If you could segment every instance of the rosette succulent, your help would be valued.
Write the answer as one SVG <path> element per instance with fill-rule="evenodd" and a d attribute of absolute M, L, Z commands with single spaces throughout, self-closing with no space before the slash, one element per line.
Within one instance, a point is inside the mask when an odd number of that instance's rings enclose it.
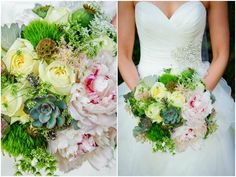
<path fill-rule="evenodd" d="M 166 110 L 162 110 L 160 113 L 161 117 L 162 117 L 165 124 L 177 126 L 175 125 L 178 124 L 181 122 L 182 118 L 180 112 L 180 110 L 178 108 L 172 106 L 168 107 Z"/>
<path fill-rule="evenodd" d="M 34 99 L 34 101 L 36 104 L 33 108 L 29 109 L 26 105 L 24 108 L 25 112 L 29 114 L 34 120 L 32 124 L 33 126 L 38 127 L 46 126 L 46 128 L 51 129 L 55 127 L 56 126 L 60 127 L 64 125 L 65 121 L 65 117 L 63 116 L 62 115 L 62 110 L 66 109 L 66 105 L 64 101 L 58 100 L 52 95 L 47 95 L 49 96 L 42 97 L 38 97 Z"/>

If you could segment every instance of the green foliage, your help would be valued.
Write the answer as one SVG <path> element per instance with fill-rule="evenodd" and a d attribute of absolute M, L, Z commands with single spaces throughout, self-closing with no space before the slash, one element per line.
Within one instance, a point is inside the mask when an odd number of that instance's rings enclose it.
<path fill-rule="evenodd" d="M 153 142 L 153 151 L 155 152 L 159 151 L 164 152 L 169 152 L 173 154 L 174 154 L 175 146 L 175 144 L 171 138 L 171 135 L 169 130 L 160 124 L 154 123 L 151 128 L 146 134 L 147 139 Z"/>
<path fill-rule="evenodd" d="M 19 156 L 20 155 L 25 155 L 29 154 L 32 150 L 38 148 L 36 147 L 46 148 L 47 144 L 47 142 L 45 138 L 41 135 L 39 134 L 35 137 L 33 137 L 27 133 L 27 126 L 28 128 L 29 124 L 23 124 L 15 123 L 11 125 L 10 126 L 10 131 L 5 136 L 2 140 L 2 150 L 7 152 L 15 157 Z"/>
<path fill-rule="evenodd" d="M 17 168 L 16 175 L 21 175 L 24 173 L 30 173 L 30 174 L 38 176 L 39 175 L 44 175 L 40 172 L 42 171 L 47 173 L 45 174 L 48 176 L 54 175 L 54 174 L 56 170 L 56 165 L 57 163 L 53 155 L 48 152 L 44 149 L 40 148 L 35 148 L 37 149 L 33 149 L 29 154 L 25 155 L 22 159 L 18 160 L 16 166 Z"/>
<path fill-rule="evenodd" d="M 146 136 L 149 140 L 153 142 L 160 141 L 161 141 L 163 137 L 165 137 L 170 138 L 170 134 L 169 130 L 164 128 L 161 124 L 153 123 L 151 129 L 147 132 Z"/>
<path fill-rule="evenodd" d="M 23 31 L 23 38 L 24 38 L 30 41 L 34 47 L 35 48 L 36 48 L 39 42 L 43 39 L 48 38 L 53 40 L 54 41 L 58 42 L 63 34 L 62 29 L 62 27 L 56 24 L 49 23 L 44 20 L 33 20 L 35 21 L 31 21 L 28 26 L 27 25 Z"/>
<path fill-rule="evenodd" d="M 137 101 L 134 97 L 134 92 L 131 92 L 124 96 L 125 98 L 125 102 L 128 103 L 134 116 L 144 118 L 146 117 L 145 110 L 147 110 L 148 106 L 153 103 L 156 102 L 153 98 L 149 98 L 144 100 Z"/>
<path fill-rule="evenodd" d="M 209 137 L 208 136 L 214 133 L 218 128 L 218 126 L 215 119 L 215 112 L 213 112 L 213 113 L 209 115 L 206 119 L 207 127 L 207 131 L 205 137 L 204 137 L 205 139 Z"/>
<path fill-rule="evenodd" d="M 170 152 L 173 156 L 175 153 L 175 143 L 172 139 L 165 137 L 164 138 L 163 136 L 162 141 L 157 141 L 153 143 L 153 151 L 156 152 L 160 151 L 163 152 Z"/>
<path fill-rule="evenodd" d="M 45 18 L 49 9 L 51 6 L 49 5 L 42 6 L 41 4 L 35 4 L 35 7 L 31 10 L 40 17 L 43 18 Z"/>
<path fill-rule="evenodd" d="M 178 77 L 174 75 L 166 73 L 164 74 L 162 74 L 159 79 L 159 83 L 160 82 L 162 83 L 166 86 L 170 81 L 176 83 L 178 81 Z"/>
<path fill-rule="evenodd" d="M 1 90 L 2 90 L 8 86 L 11 85 L 15 84 L 17 81 L 17 77 L 16 76 L 9 73 L 3 73 L 5 74 L 1 74 Z"/>
<path fill-rule="evenodd" d="M 80 52 L 85 54 L 90 58 L 94 58 L 100 51 L 104 45 L 105 45 L 104 40 L 108 40 L 110 37 L 110 39 L 113 43 L 111 44 L 113 48 L 115 48 L 114 54 L 116 54 L 116 47 L 114 47 L 116 43 L 116 33 L 111 23 L 99 9 L 100 8 L 94 8 L 93 10 L 89 9 L 80 9 L 76 11 L 72 14 L 72 16 L 69 21 L 69 25 L 66 28 L 65 39 L 69 44 L 71 46 L 75 49 L 76 52 Z M 90 12 L 94 10 L 94 12 Z"/>
<path fill-rule="evenodd" d="M 9 28 L 7 25 L 2 26 L 1 29 L 1 47 L 5 52 L 9 49 L 16 39 L 20 37 L 21 35 L 20 36 L 23 27 L 25 26 L 19 27 L 17 23 L 12 23 Z"/>
<path fill-rule="evenodd" d="M 181 74 L 182 77 L 188 79 L 186 78 L 192 79 L 195 73 L 196 73 L 193 69 L 189 68 L 189 69 L 184 70 Z"/>

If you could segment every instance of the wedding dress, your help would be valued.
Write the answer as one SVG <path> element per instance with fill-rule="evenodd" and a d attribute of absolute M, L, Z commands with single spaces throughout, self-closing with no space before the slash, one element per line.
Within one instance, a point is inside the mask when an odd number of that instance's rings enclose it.
<path fill-rule="evenodd" d="M 20 25 L 24 24 L 27 25 L 31 21 L 39 17 L 31 11 L 33 7 L 34 9 L 35 3 L 39 3 L 43 5 L 48 5 L 48 4 L 52 5 L 56 7 L 66 7 L 72 11 L 81 7 L 87 1 L 47 1 L 21 2 L 17 2 L 13 1 L 11 2 L 7 1 L 1 3 L 2 7 L 1 6 L 2 14 L 1 23 L 2 27 L 5 24 L 9 25 L 12 23 L 17 23 Z M 110 168 L 106 167 L 100 170 L 99 171 L 92 167 L 88 161 L 84 162 L 81 166 L 67 173 L 64 173 L 58 170 L 56 171 L 56 175 L 77 176 L 112 176 L 116 175 L 116 161 L 115 159 L 110 163 Z M 15 166 L 14 157 L 9 157 L 6 153 L 5 155 L 1 154 L 1 176 L 10 176 L 14 175 L 15 171 Z M 116 2 L 99 2 L 106 14 L 112 18 L 116 12 Z M 116 152 L 115 155 L 116 157 Z"/>
<path fill-rule="evenodd" d="M 217 113 L 216 119 L 219 127 L 215 134 L 211 135 L 199 148 L 188 148 L 185 152 L 179 153 L 173 156 L 166 153 L 153 153 L 151 144 L 137 142 L 132 134 L 132 130 L 136 124 L 136 120 L 125 110 L 125 105 L 123 97 L 129 90 L 125 83 L 119 86 L 118 123 L 119 137 L 118 142 L 119 162 L 118 171 L 119 175 L 204 175 L 234 175 L 234 106 L 234 102 L 230 95 L 232 90 L 222 78 L 212 93 L 216 96 L 216 101 L 215 106 Z M 137 68 L 141 78 L 148 75 L 157 74 L 164 68 L 176 67 L 179 68 L 190 67 L 195 68 L 203 77 L 206 73 L 209 66 L 208 62 L 202 62 L 201 55 L 201 44 L 206 22 L 206 10 L 203 4 L 198 1 L 187 2 L 180 6 L 169 19 L 157 6 L 149 2 L 137 2 L 135 9 L 135 16 L 138 33 L 140 39 L 141 51 L 140 63 Z"/>

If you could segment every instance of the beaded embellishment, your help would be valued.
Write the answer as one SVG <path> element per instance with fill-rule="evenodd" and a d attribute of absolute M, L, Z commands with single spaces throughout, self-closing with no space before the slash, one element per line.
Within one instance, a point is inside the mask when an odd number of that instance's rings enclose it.
<path fill-rule="evenodd" d="M 196 69 L 202 64 L 201 57 L 201 41 L 197 42 L 191 42 L 187 45 L 183 47 L 179 47 L 175 49 L 171 52 L 171 55 L 174 60 L 176 60 L 176 63 L 180 66 L 178 67 L 183 68 L 190 67 Z"/>

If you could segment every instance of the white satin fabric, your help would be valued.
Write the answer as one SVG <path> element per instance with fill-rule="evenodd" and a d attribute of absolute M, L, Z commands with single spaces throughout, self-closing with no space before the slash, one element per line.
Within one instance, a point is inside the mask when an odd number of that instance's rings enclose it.
<path fill-rule="evenodd" d="M 32 20 L 39 17 L 32 12 L 32 8 L 34 7 L 35 3 L 39 3 L 43 5 L 50 4 L 57 7 L 65 7 L 73 11 L 74 10 L 83 6 L 81 5 L 87 1 L 29 1 L 31 2 L 23 1 L 5 1 L 0 4 L 2 5 L 1 10 L 1 23 L 2 27 L 5 24 L 9 25 L 12 23 L 17 23 L 20 25 L 24 24 L 26 25 Z M 63 173 L 57 170 L 56 175 L 77 176 L 116 176 L 116 161 L 115 159 L 110 168 L 104 168 L 98 171 L 94 168 L 87 162 L 83 163 L 81 167 L 73 170 L 68 173 Z M 9 157 L 6 153 L 5 157 L 2 153 L 1 156 L 1 176 L 13 176 L 15 172 L 14 159 L 13 157 Z M 110 16 L 111 18 L 115 15 L 116 11 L 116 2 L 106 1 L 108 2 L 100 2 L 102 7 L 106 14 Z M 115 155 L 116 157 L 116 152 Z"/>
<path fill-rule="evenodd" d="M 119 175 L 182 175 L 202 175 L 206 176 L 211 175 L 234 175 L 235 171 L 234 139 L 234 102 L 231 96 L 231 89 L 222 78 L 212 93 L 216 96 L 216 101 L 215 105 L 217 113 L 217 120 L 219 127 L 216 133 L 210 136 L 199 149 L 194 150 L 189 148 L 187 151 L 172 156 L 166 153 L 152 153 L 152 149 L 151 144 L 136 142 L 132 134 L 132 130 L 136 124 L 136 120 L 125 111 L 123 95 L 129 91 L 125 84 L 119 85 L 119 100 L 118 115 L 119 119 L 118 123 L 119 127 L 119 144 L 118 148 L 119 152 Z M 181 68 L 182 67 L 193 67 L 201 74 L 207 74 L 207 69 L 210 63 L 202 63 L 201 56 L 201 50 L 195 49 L 201 44 L 206 22 L 206 10 L 203 4 L 198 1 L 186 2 L 177 9 L 173 15 L 169 18 L 155 5 L 150 2 L 137 2 L 135 9 L 135 16 L 138 33 L 140 39 L 141 51 L 140 63 L 138 69 L 141 78 L 148 75 L 157 74 L 164 68 L 173 67 Z M 178 60 L 171 54 L 176 50 L 178 55 L 184 57 Z M 194 57 L 187 58 L 190 54 Z"/>

